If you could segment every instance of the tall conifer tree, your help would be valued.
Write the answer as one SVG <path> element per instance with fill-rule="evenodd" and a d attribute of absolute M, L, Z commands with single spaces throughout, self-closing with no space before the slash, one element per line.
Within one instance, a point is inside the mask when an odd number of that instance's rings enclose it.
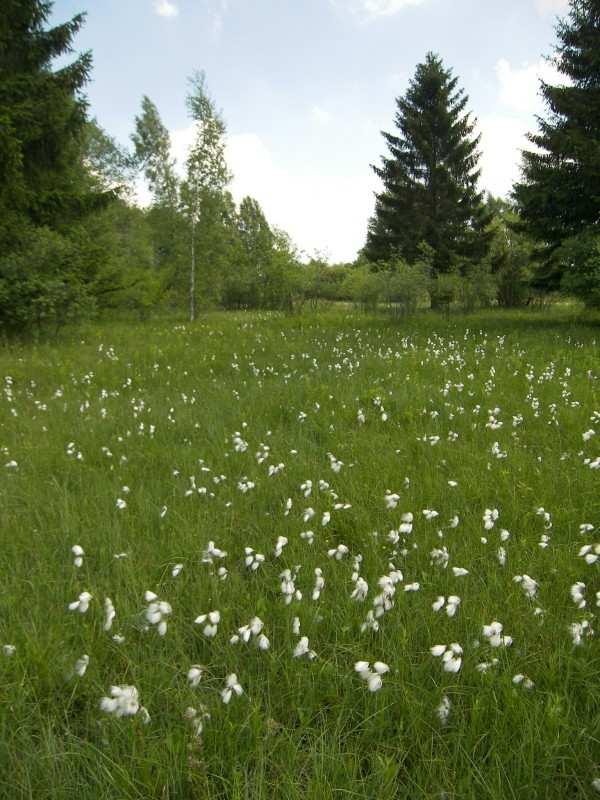
<path fill-rule="evenodd" d="M 82 153 L 87 106 L 81 91 L 88 79 L 91 68 L 91 53 L 85 52 L 60 69 L 53 70 L 54 59 L 72 52 L 73 39 L 83 24 L 86 15 L 78 14 L 69 21 L 52 28 L 46 28 L 53 4 L 47 0 L 4 0 L 0 6 L 0 248 L 10 249 L 27 223 L 57 228 L 70 223 L 101 202 L 101 195 L 89 191 L 89 186 L 83 180 Z"/>
<path fill-rule="evenodd" d="M 410 261 L 418 260 L 423 242 L 433 249 L 433 268 L 435 273 L 447 272 L 484 256 L 489 246 L 489 236 L 485 229 L 489 220 L 483 204 L 483 196 L 478 190 L 479 137 L 474 136 L 475 122 L 465 110 L 469 99 L 458 86 L 458 80 L 436 54 L 428 53 L 424 63 L 418 65 L 405 96 L 398 98 L 395 120 L 398 134 L 382 132 L 391 155 L 382 158 L 382 165 L 372 167 L 385 186 L 376 197 L 375 213 L 370 221 L 364 254 L 372 261 L 384 260 L 398 255 Z"/>
<path fill-rule="evenodd" d="M 600 295 L 600 140 L 600 0 L 571 0 L 569 15 L 557 24 L 558 41 L 552 61 L 565 79 L 564 84 L 554 86 L 541 82 L 541 91 L 547 107 L 547 117 L 538 117 L 538 133 L 529 135 L 529 140 L 537 149 L 523 152 L 522 179 L 514 188 L 524 230 L 540 243 L 538 254 L 540 262 L 536 282 L 540 288 L 559 289 L 566 282 L 579 284 L 584 295 L 596 285 Z M 590 280 L 579 282 L 576 273 L 591 268 Z M 568 242 L 571 246 L 561 250 Z"/>

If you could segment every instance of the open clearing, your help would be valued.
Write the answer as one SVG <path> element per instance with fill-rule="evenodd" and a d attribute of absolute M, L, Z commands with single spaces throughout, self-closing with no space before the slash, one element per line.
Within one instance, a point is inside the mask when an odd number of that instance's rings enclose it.
<path fill-rule="evenodd" d="M 349 314 L 291 318 L 268 314 L 209 315 L 192 327 L 169 321 L 89 327 L 52 345 L 13 347 L 1 353 L 2 551 L 0 594 L 0 792 L 8 799 L 270 798 L 325 800 L 329 798 L 529 798 L 592 798 L 600 775 L 600 648 L 599 644 L 600 540 L 600 328 L 552 315 L 494 314 L 444 320 L 433 316 L 404 323 Z M 136 687 L 118 698 L 110 686 Z"/>

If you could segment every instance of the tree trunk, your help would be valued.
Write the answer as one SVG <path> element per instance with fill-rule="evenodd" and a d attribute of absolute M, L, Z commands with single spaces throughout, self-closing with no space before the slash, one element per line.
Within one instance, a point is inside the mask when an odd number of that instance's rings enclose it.
<path fill-rule="evenodd" d="M 190 290 L 190 295 L 189 299 L 190 303 L 190 322 L 194 322 L 196 315 L 195 293 L 196 271 L 195 246 L 195 214 L 192 218 L 191 254 Z"/>

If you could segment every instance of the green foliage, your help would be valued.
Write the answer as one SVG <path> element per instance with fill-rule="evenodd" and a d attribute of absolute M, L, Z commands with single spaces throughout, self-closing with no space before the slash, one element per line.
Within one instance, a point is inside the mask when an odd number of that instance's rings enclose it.
<path fill-rule="evenodd" d="M 95 306 L 93 294 L 86 275 L 86 253 L 77 243 L 46 227 L 31 227 L 22 232 L 20 246 L 0 258 L 0 326 L 5 332 L 16 333 L 31 331 L 55 330 L 66 323 L 80 318 L 93 312 Z"/>
<path fill-rule="evenodd" d="M 376 272 L 371 271 L 367 265 L 361 265 L 349 272 L 342 286 L 342 291 L 353 300 L 353 302 L 364 310 L 373 311 L 376 309 L 384 290 L 384 283 L 380 274 Z"/>
<path fill-rule="evenodd" d="M 150 98 L 144 95 L 142 99 L 142 110 L 140 115 L 135 117 L 135 130 L 131 137 L 134 147 L 134 162 L 143 172 L 153 196 L 153 201 L 155 205 L 167 207 L 174 210 L 178 204 L 178 182 L 175 172 L 175 164 L 170 154 L 170 137 L 167 129 L 162 122 L 158 110 Z"/>
<path fill-rule="evenodd" d="M 534 250 L 534 242 L 519 228 L 517 211 L 512 204 L 501 199 L 488 195 L 487 206 L 492 218 L 489 229 L 492 236 L 490 252 L 484 263 L 489 266 L 497 287 L 497 298 L 500 305 L 506 307 L 516 307 L 524 304 L 530 297 L 532 274 L 531 263 Z"/>
<path fill-rule="evenodd" d="M 465 110 L 469 99 L 462 89 L 457 89 L 458 80 L 436 55 L 428 53 L 425 62 L 417 66 L 416 72 L 404 97 L 396 98 L 397 111 L 395 121 L 399 134 L 383 133 L 391 156 L 382 158 L 382 167 L 372 167 L 385 186 L 377 196 L 375 213 L 369 224 L 365 254 L 373 263 L 399 256 L 412 263 L 419 257 L 421 242 L 426 242 L 433 251 L 433 268 L 435 273 L 450 271 L 457 259 L 477 261 L 487 253 L 489 238 L 485 229 L 489 221 L 478 189 L 479 137 L 474 136 L 475 122 Z"/>
<path fill-rule="evenodd" d="M 574 295 L 584 301 L 589 308 L 600 308 L 600 233 L 597 228 L 591 228 L 567 240 L 554 253 L 553 260 L 558 261 L 562 268 L 562 278 L 561 287 L 564 292 Z"/>
<path fill-rule="evenodd" d="M 582 234 L 587 238 L 589 229 L 598 230 L 600 215 L 600 48 L 600 0 L 571 0 L 568 17 L 557 24 L 558 42 L 553 60 L 554 65 L 565 78 L 565 84 L 553 86 L 542 82 L 541 89 L 547 108 L 547 117 L 538 119 L 538 133 L 528 136 L 536 150 L 523 152 L 523 179 L 515 186 L 514 194 L 518 204 L 524 230 L 539 243 L 538 258 L 540 265 L 535 283 L 540 287 L 552 290 L 579 285 L 579 278 L 562 278 L 571 267 L 571 261 L 553 257 L 554 251 L 575 236 Z"/>
<path fill-rule="evenodd" d="M 418 309 L 426 304 L 431 283 L 430 269 L 427 264 L 421 261 L 411 265 L 400 259 L 390 261 L 386 270 L 378 273 L 383 282 L 383 297 L 388 304 L 405 315 L 414 314 Z"/>

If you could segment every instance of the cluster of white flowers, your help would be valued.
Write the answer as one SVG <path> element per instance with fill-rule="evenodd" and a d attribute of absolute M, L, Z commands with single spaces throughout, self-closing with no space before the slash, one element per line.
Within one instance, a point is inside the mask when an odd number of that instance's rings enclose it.
<path fill-rule="evenodd" d="M 167 631 L 167 619 L 172 613 L 172 606 L 166 601 L 160 600 L 154 592 L 147 590 L 145 593 L 145 599 L 148 604 L 145 614 L 147 621 L 152 625 L 156 625 L 159 636 L 164 636 Z"/>
<path fill-rule="evenodd" d="M 368 661 L 359 661 L 355 663 L 354 668 L 362 680 L 366 681 L 368 688 L 370 692 L 378 692 L 382 687 L 382 676 L 390 671 L 389 666 L 383 662 L 378 661 L 374 662 L 372 670 Z"/>

